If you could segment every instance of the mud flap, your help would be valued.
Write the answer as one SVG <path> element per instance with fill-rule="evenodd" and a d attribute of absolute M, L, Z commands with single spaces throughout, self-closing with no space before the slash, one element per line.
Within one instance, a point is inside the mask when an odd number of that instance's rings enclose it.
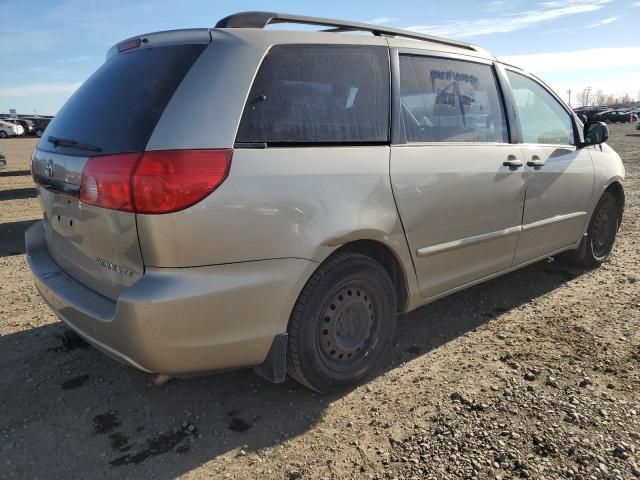
<path fill-rule="evenodd" d="M 254 367 L 254 371 L 260 376 L 266 380 L 273 383 L 281 383 L 285 381 L 286 377 L 286 354 L 288 339 L 288 334 L 284 333 L 275 336 L 265 361 L 261 365 Z"/>
<path fill-rule="evenodd" d="M 588 234 L 586 233 L 585 232 L 582 239 L 576 252 L 577 257 L 582 259 L 586 257 L 587 251 Z"/>

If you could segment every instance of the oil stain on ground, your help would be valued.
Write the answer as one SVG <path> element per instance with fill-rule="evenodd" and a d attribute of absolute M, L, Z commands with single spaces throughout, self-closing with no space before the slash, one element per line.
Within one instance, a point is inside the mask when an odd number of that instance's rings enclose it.
<path fill-rule="evenodd" d="M 113 432 L 109 434 L 110 444 L 111 448 L 115 451 L 125 452 L 131 449 L 132 447 L 129 443 L 129 438 L 123 434 L 119 432 Z"/>
<path fill-rule="evenodd" d="M 183 430 L 175 430 L 168 432 L 162 433 L 146 441 L 144 448 L 138 452 L 121 456 L 111 461 L 110 464 L 113 467 L 117 467 L 130 464 L 138 465 L 151 457 L 166 453 L 170 451 L 190 434 Z M 177 453 L 186 453 L 187 450 L 181 447 Z"/>
<path fill-rule="evenodd" d="M 87 373 L 70 379 L 66 381 L 61 384 L 61 388 L 64 390 L 69 390 L 78 388 L 82 386 L 90 377 Z"/>
<path fill-rule="evenodd" d="M 133 447 L 129 443 L 129 438 L 122 433 L 113 431 L 122 424 L 116 415 L 116 412 L 110 411 L 106 413 L 97 415 L 93 419 L 93 429 L 95 434 L 108 434 L 110 445 L 114 451 L 125 452 L 131 449 Z"/>
<path fill-rule="evenodd" d="M 116 412 L 110 411 L 103 414 L 96 415 L 93 420 L 94 433 L 99 434 L 105 434 L 110 433 L 117 427 L 121 425 L 120 421 L 116 415 Z"/>
<path fill-rule="evenodd" d="M 235 432 L 243 433 L 251 429 L 253 425 L 241 418 L 237 417 L 231 417 L 228 424 L 228 429 Z"/>
<path fill-rule="evenodd" d="M 247 431 L 252 428 L 252 424 L 243 419 L 238 416 L 239 413 L 238 410 L 231 410 L 226 413 L 229 420 L 228 423 L 228 430 L 236 432 L 243 433 Z"/>

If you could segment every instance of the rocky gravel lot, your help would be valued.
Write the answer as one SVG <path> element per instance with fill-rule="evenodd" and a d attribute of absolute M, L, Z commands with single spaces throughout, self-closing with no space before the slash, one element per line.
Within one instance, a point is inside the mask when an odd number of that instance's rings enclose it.
<path fill-rule="evenodd" d="M 623 226 L 610 262 L 592 271 L 570 268 L 556 261 L 545 261 L 434 303 L 400 319 L 396 340 L 385 364 L 369 382 L 343 395 L 317 396 L 289 381 L 282 385 L 267 384 L 248 370 L 177 380 L 160 387 L 153 386 L 146 375 L 113 362 L 68 333 L 43 304 L 33 286 L 25 260 L 22 232 L 40 214 L 27 171 L 34 139 L 0 140 L 0 148 L 7 154 L 9 167 L 0 177 L 0 478 L 263 479 L 447 479 L 451 478 L 640 479 L 640 135 L 629 125 L 612 125 L 610 144 L 621 154 L 627 169 L 627 204 Z"/>

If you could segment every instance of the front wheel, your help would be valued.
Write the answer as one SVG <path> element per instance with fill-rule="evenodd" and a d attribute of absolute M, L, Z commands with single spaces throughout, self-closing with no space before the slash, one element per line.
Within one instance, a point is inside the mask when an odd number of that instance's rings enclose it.
<path fill-rule="evenodd" d="M 619 225 L 618 206 L 615 198 L 610 192 L 604 192 L 594 211 L 588 227 L 587 234 L 583 239 L 578 249 L 571 252 L 567 252 L 565 258 L 575 264 L 586 267 L 594 267 L 599 265 L 605 261 L 609 256 L 613 247 Z"/>
<path fill-rule="evenodd" d="M 7 136 L 8 136 L 6 132 L 2 130 L 0 130 L 0 138 L 7 138 Z"/>
<path fill-rule="evenodd" d="M 338 391 L 362 380 L 372 369 L 382 353 L 386 351 L 392 339 L 396 321 L 396 301 L 394 286 L 386 270 L 377 262 L 369 257 L 357 253 L 343 252 L 334 255 L 318 268 L 307 283 L 300 295 L 290 318 L 287 363 L 287 369 L 290 376 L 307 387 L 320 392 Z"/>

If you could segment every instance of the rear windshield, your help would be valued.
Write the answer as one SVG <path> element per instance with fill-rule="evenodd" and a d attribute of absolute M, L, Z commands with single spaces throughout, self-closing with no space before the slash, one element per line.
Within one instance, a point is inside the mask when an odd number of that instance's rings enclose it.
<path fill-rule="evenodd" d="M 115 56 L 106 61 L 77 91 L 66 103 L 51 122 L 41 140 L 39 148 L 51 150 L 55 147 L 46 140 L 50 136 L 71 140 L 101 148 L 100 152 L 74 150 L 58 146 L 55 151 L 85 155 L 99 155 L 140 151 L 144 149 L 161 115 L 177 87 L 191 66 L 206 47 L 203 43 L 143 49 Z"/>
<path fill-rule="evenodd" d="M 248 98 L 236 138 L 237 143 L 294 144 L 338 143 L 373 143 L 389 141 L 389 65 L 386 47 L 333 45 L 287 45 L 273 47 L 260 68 Z"/>

